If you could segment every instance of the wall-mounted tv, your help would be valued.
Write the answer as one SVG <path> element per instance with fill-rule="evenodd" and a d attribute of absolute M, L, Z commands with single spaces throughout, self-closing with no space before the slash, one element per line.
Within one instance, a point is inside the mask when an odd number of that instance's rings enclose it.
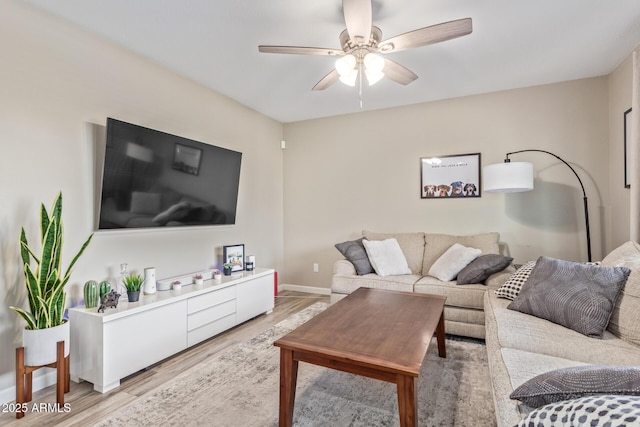
<path fill-rule="evenodd" d="M 114 119 L 108 117 L 98 230 L 162 227 L 229 225 L 235 223 L 242 153 L 177 136 Z"/>

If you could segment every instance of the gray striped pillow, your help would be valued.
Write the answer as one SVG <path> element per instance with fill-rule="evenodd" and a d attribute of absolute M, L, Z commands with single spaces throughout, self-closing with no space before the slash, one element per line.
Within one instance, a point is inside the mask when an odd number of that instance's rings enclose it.
<path fill-rule="evenodd" d="M 527 281 L 527 285 L 523 287 L 518 295 L 509 305 L 509 309 L 533 315 L 572 329 L 587 336 L 601 338 L 610 318 L 617 299 L 630 273 L 630 269 L 623 267 L 605 267 L 543 257 L 539 258 Z"/>

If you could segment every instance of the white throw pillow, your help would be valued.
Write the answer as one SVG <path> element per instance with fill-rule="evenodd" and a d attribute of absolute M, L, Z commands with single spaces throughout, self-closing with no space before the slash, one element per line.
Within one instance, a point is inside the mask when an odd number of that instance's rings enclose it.
<path fill-rule="evenodd" d="M 396 239 L 392 238 L 379 241 L 366 239 L 362 241 L 366 250 L 370 262 L 376 272 L 380 276 L 403 275 L 412 273 L 408 266 L 407 261 Z"/>
<path fill-rule="evenodd" d="M 442 281 L 451 281 L 455 279 L 460 271 L 481 255 L 482 251 L 479 249 L 466 247 L 460 244 L 455 243 L 441 256 L 436 261 L 429 270 L 428 275 L 437 278 Z"/>

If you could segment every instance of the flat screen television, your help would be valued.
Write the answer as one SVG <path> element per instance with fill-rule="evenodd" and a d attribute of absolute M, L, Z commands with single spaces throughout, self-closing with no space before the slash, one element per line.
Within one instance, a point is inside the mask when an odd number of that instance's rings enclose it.
<path fill-rule="evenodd" d="M 161 227 L 204 226 L 235 224 L 242 153 L 117 120 L 108 117 L 98 226 L 98 230 Z"/>

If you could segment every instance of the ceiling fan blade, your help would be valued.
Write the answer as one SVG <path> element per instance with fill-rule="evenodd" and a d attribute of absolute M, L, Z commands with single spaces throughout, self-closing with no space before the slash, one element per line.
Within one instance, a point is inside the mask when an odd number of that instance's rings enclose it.
<path fill-rule="evenodd" d="M 394 61 L 385 58 L 385 64 L 383 70 L 385 77 L 386 77 L 396 82 L 401 84 L 406 85 L 412 82 L 418 78 L 418 76 L 410 70 Z"/>
<path fill-rule="evenodd" d="M 350 38 L 355 44 L 366 43 L 369 41 L 371 35 L 372 23 L 372 5 L 371 0 L 343 0 L 343 9 L 345 22 Z"/>
<path fill-rule="evenodd" d="M 291 54 L 316 55 L 343 55 L 344 53 L 342 50 L 338 49 L 321 48 L 311 47 L 285 46 L 281 46 L 261 45 L 258 48 L 259 52 L 266 53 Z"/>
<path fill-rule="evenodd" d="M 339 75 L 337 71 L 334 69 L 331 71 L 320 80 L 312 89 L 312 90 L 317 91 L 324 90 L 339 79 Z"/>
<path fill-rule="evenodd" d="M 402 34 L 381 42 L 379 45 L 379 51 L 384 53 L 395 52 L 440 42 L 470 34 L 472 31 L 472 21 L 470 17 L 462 19 L 443 23 L 423 28 Z"/>

